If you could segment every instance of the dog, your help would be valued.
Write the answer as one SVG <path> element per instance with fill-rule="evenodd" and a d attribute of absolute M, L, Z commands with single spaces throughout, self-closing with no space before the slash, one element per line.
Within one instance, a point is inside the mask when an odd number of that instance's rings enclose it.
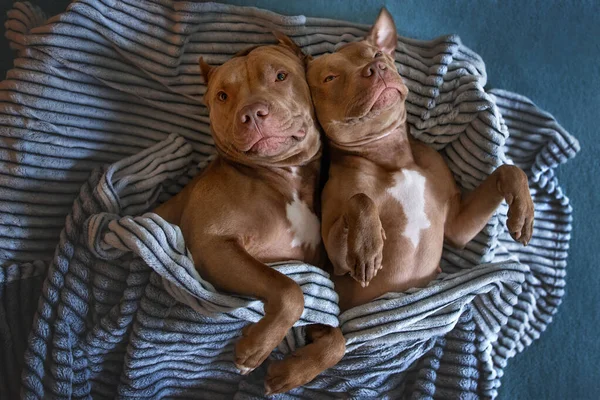
<path fill-rule="evenodd" d="M 180 227 L 197 269 L 204 278 L 220 290 L 259 299 L 264 302 L 265 315 L 260 321 L 245 328 L 241 338 L 235 345 L 235 365 L 243 374 L 247 374 L 262 364 L 302 314 L 304 306 L 303 292 L 293 280 L 266 265 L 273 262 L 297 260 L 320 266 L 325 258 L 320 232 L 319 185 L 321 154 L 321 139 L 305 74 L 305 55 L 293 41 L 281 33 L 275 33 L 279 44 L 249 48 L 217 68 L 200 59 L 200 68 L 207 85 L 204 101 L 209 111 L 211 133 L 218 153 L 216 158 L 178 194 L 157 208 L 155 212 L 167 221 Z M 322 371 L 337 363 L 345 353 L 345 343 L 340 329 L 322 325 L 310 325 L 305 329 L 309 344 L 281 361 L 270 363 L 265 382 L 266 394 L 283 392 L 308 382 Z"/>
<path fill-rule="evenodd" d="M 462 248 L 481 230 L 504 199 L 509 205 L 507 226 L 513 239 L 525 245 L 530 241 L 533 229 L 534 209 L 525 173 L 515 166 L 501 165 L 472 192 L 461 195 L 451 172 L 440 154 L 412 137 L 409 133 L 405 103 L 408 91 L 394 64 L 397 35 L 394 21 L 387 10 L 383 9 L 364 40 L 344 45 L 334 53 L 319 57 L 309 62 L 307 76 L 318 119 L 327 137 L 331 156 L 329 177 L 322 194 L 322 237 L 333 268 L 335 286 L 340 298 L 340 308 L 344 310 L 366 303 L 388 292 L 400 292 L 413 287 L 423 287 L 439 273 L 444 240 L 454 247 Z"/>

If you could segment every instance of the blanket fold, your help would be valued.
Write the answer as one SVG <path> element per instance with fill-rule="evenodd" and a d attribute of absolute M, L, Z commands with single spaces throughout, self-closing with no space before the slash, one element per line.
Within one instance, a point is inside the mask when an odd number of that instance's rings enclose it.
<path fill-rule="evenodd" d="M 0 85 L 0 249 L 0 393 L 28 398 L 156 398 L 161 397 L 262 398 L 266 365 L 244 378 L 233 367 L 233 345 L 244 326 L 261 318 L 263 305 L 255 300 L 218 292 L 196 271 L 179 230 L 150 211 L 176 193 L 205 166 L 214 152 L 197 61 L 200 56 L 217 65 L 247 46 L 275 42 L 270 30 L 277 27 L 315 57 L 365 35 L 368 26 L 300 16 L 286 17 L 262 10 L 211 3 L 127 0 L 79 0 L 68 11 L 47 21 L 29 5 L 17 2 L 7 24 L 11 44 L 20 51 L 14 67 Z M 445 247 L 442 258 L 443 274 L 425 288 L 387 294 L 372 302 L 339 314 L 336 295 L 328 275 L 316 267 L 292 261 L 272 265 L 301 285 L 307 305 L 301 319 L 271 357 L 279 359 L 305 343 L 302 326 L 313 323 L 339 324 L 349 344 L 343 361 L 304 387 L 282 397 L 311 398 L 358 397 L 459 398 L 495 397 L 506 362 L 536 339 L 551 321 L 563 294 L 572 211 L 553 170 L 577 154 L 580 145 L 548 114 L 520 95 L 496 89 L 485 91 L 487 76 L 482 59 L 452 34 L 429 42 L 399 37 L 395 59 L 410 92 L 407 100 L 408 120 L 413 136 L 441 151 L 462 190 L 471 190 L 502 163 L 515 163 L 527 172 L 537 214 L 534 235 L 528 248 L 513 242 L 505 229 L 507 205 L 500 207 L 480 234 L 462 250 Z"/>
<path fill-rule="evenodd" d="M 168 293 L 179 301 L 189 306 L 196 311 L 209 316 L 215 316 L 222 313 L 251 322 L 257 322 L 264 314 L 263 305 L 260 301 L 222 294 L 200 276 L 196 270 L 191 255 L 185 245 L 183 237 L 178 227 L 171 225 L 155 214 L 150 213 L 137 217 L 120 217 L 105 213 L 91 215 L 84 224 L 88 236 L 87 245 L 95 256 L 101 259 L 110 260 L 121 258 L 130 251 L 140 258 L 164 279 L 164 286 Z M 337 303 L 337 295 L 327 274 L 319 268 L 301 263 L 290 262 L 271 265 L 276 269 L 295 280 L 303 290 L 305 297 L 305 310 L 298 324 L 308 324 L 321 323 L 337 327 L 339 310 Z"/>

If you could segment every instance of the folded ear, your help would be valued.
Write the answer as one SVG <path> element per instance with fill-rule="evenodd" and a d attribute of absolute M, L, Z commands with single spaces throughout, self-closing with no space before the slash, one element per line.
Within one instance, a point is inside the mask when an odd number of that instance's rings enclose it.
<path fill-rule="evenodd" d="M 204 79 L 205 84 L 208 84 L 210 77 L 210 75 L 215 71 L 216 67 L 210 65 L 204 61 L 203 57 L 200 57 L 199 62 L 202 75 Z"/>
<path fill-rule="evenodd" d="M 305 67 L 309 61 L 312 60 L 312 56 L 305 54 L 300 47 L 293 40 L 283 33 L 279 31 L 275 30 L 271 31 L 278 41 L 280 45 L 281 45 L 291 50 L 299 59 L 303 61 Z"/>
<path fill-rule="evenodd" d="M 383 52 L 393 56 L 398 41 L 396 27 L 392 16 L 386 8 L 382 8 L 374 24 L 365 39 L 369 43 L 377 47 Z"/>

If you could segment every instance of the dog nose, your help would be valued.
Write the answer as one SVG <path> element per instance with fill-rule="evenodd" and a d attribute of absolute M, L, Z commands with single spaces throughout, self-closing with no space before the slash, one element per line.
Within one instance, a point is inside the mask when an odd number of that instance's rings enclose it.
<path fill-rule="evenodd" d="M 367 77 L 368 78 L 375 75 L 377 69 L 383 71 L 387 69 L 387 67 L 385 63 L 381 61 L 373 61 L 363 68 L 362 75 L 363 77 Z"/>
<path fill-rule="evenodd" d="M 240 120 L 242 124 L 246 124 L 253 120 L 257 121 L 263 119 L 268 116 L 269 112 L 267 104 L 257 102 L 257 103 L 250 104 L 244 107 L 240 111 Z"/>

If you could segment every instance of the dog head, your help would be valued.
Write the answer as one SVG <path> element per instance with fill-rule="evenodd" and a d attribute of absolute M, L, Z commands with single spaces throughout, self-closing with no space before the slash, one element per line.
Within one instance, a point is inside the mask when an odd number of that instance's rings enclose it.
<path fill-rule="evenodd" d="M 396 28 L 390 13 L 383 8 L 368 35 L 363 40 L 344 45 L 334 53 L 321 56 L 309 62 L 307 75 L 318 119 L 328 138 L 335 143 L 345 146 L 356 146 L 376 140 L 398 125 L 398 121 L 405 119 L 405 101 L 408 91 L 394 64 L 394 54 L 397 42 Z"/>
<path fill-rule="evenodd" d="M 309 88 L 306 79 L 305 69 L 307 58 L 299 47 L 288 37 L 280 33 L 274 32 L 279 44 L 253 47 L 238 54 L 221 66 L 215 67 L 209 65 L 201 58 L 200 65 L 207 86 L 204 101 L 209 110 L 211 130 L 218 151 L 226 158 L 248 165 L 279 166 L 301 165 L 314 157 L 320 151 L 320 139 Z"/>

